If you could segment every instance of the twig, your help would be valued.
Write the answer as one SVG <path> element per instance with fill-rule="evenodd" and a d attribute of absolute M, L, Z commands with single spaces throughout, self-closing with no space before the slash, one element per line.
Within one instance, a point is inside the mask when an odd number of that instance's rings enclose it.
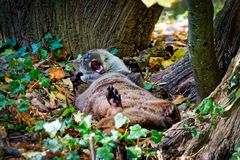
<path fill-rule="evenodd" d="M 96 157 L 94 145 L 94 134 L 90 134 L 89 140 L 90 142 L 90 148 L 91 156 L 91 160 L 96 160 Z"/>

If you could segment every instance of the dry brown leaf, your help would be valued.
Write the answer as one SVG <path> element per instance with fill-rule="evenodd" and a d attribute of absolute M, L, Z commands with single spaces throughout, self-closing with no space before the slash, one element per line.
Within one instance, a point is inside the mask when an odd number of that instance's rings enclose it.
<path fill-rule="evenodd" d="M 62 61 L 66 60 L 67 58 L 67 51 L 65 49 L 61 49 L 61 52 L 58 58 L 57 59 L 57 60 Z"/>
<path fill-rule="evenodd" d="M 59 67 L 55 68 L 51 68 L 50 70 L 50 74 L 49 72 L 50 76 L 51 81 L 60 80 L 64 78 L 65 74 L 63 69 Z"/>
<path fill-rule="evenodd" d="M 59 92 L 56 92 L 55 94 L 56 98 L 62 100 L 66 100 L 66 99 L 65 95 Z"/>
<path fill-rule="evenodd" d="M 71 99 L 69 100 L 74 100 L 74 93 L 65 88 L 58 85 L 55 85 L 55 86 L 59 92 L 61 92 L 65 94 L 67 98 Z"/>
<path fill-rule="evenodd" d="M 4 126 L 0 126 L 0 139 L 3 139 L 7 137 L 7 133 L 5 127 Z"/>
<path fill-rule="evenodd" d="M 30 82 L 30 86 L 28 90 L 27 88 L 27 92 L 32 92 L 34 88 L 35 89 L 38 89 L 40 87 L 40 83 L 38 82 Z"/>
<path fill-rule="evenodd" d="M 182 104 L 185 98 L 184 96 L 180 95 L 176 96 L 178 97 L 172 102 L 177 105 Z"/>
<path fill-rule="evenodd" d="M 149 65 L 150 69 L 157 69 L 155 70 L 160 69 L 162 62 L 164 59 L 163 57 L 150 57 L 149 61 Z"/>
<path fill-rule="evenodd" d="M 36 63 L 40 61 L 38 57 L 33 55 L 30 56 L 32 61 L 35 63 Z"/>

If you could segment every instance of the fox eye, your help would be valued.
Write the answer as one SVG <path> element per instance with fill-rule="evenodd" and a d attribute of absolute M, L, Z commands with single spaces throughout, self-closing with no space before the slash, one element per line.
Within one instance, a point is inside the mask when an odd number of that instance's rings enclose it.
<path fill-rule="evenodd" d="M 90 61 L 92 57 L 90 53 L 87 53 L 83 55 L 83 61 L 88 62 Z"/>

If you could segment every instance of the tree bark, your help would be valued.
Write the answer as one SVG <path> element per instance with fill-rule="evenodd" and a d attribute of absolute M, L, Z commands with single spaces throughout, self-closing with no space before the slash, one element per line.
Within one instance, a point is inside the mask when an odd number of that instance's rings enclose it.
<path fill-rule="evenodd" d="M 163 88 L 170 93 L 176 95 L 182 95 L 186 98 L 192 100 L 190 101 L 195 102 L 196 100 L 196 87 L 195 82 L 193 76 L 192 69 L 190 61 L 190 56 L 188 51 L 186 54 L 186 55 L 173 65 L 170 66 L 164 70 L 159 73 L 155 74 L 152 74 L 151 79 L 151 81 L 155 83 L 159 82 L 163 83 L 164 82 L 168 83 L 167 84 L 161 87 Z"/>
<path fill-rule="evenodd" d="M 215 90 L 211 94 L 208 98 L 212 98 L 215 104 L 217 104 L 224 109 L 224 113 L 222 117 L 218 117 L 218 123 L 216 128 L 212 127 L 211 126 L 209 121 L 201 122 L 197 121 L 196 115 L 189 117 L 176 124 L 168 130 L 166 135 L 162 146 L 163 152 L 166 158 L 171 159 L 178 157 L 186 157 L 195 159 L 214 160 L 223 160 L 228 159 L 231 155 L 233 151 L 234 144 L 238 143 L 240 139 L 240 131 L 239 133 L 240 121 L 239 117 L 240 115 L 240 97 L 237 97 L 233 100 L 230 95 L 234 92 L 238 92 L 231 85 L 232 78 L 234 77 L 240 78 L 240 65 L 239 61 L 240 57 L 240 49 L 236 56 L 232 61 L 222 81 Z M 202 133 L 201 134 L 199 139 L 191 137 L 191 131 L 184 129 L 183 124 L 188 124 L 190 127 L 196 125 L 198 126 L 198 130 Z M 210 116 L 206 119 L 210 120 Z M 236 85 L 239 86 L 238 82 Z"/>
<path fill-rule="evenodd" d="M 239 48 L 240 44 L 240 24 L 239 26 L 240 18 L 240 5 L 239 1 L 231 0 L 227 0 L 223 8 L 217 16 L 216 15 L 214 26 L 214 38 L 215 46 L 214 46 L 216 53 L 217 60 L 222 74 L 223 76 L 228 67 L 231 60 L 236 54 Z M 193 102 L 196 98 L 196 86 L 195 81 L 193 77 L 192 71 L 192 67 L 189 61 L 189 56 L 184 56 L 180 61 L 167 68 L 162 72 L 158 74 L 153 74 L 151 78 L 154 81 L 158 81 L 157 79 L 162 82 L 168 82 L 167 86 L 162 86 L 168 91 L 172 94 L 179 95 L 177 94 L 182 94 L 186 97 L 190 98 Z M 177 72 L 178 68 L 181 68 L 181 72 Z M 183 88 L 185 93 L 180 92 Z M 188 76 L 185 74 L 188 73 Z"/>
<path fill-rule="evenodd" d="M 211 0 L 187 0 L 188 10 L 189 30 L 188 43 L 189 49 L 191 56 L 191 62 L 193 70 L 194 79 L 195 79 L 198 92 L 197 91 L 199 100 L 201 100 L 209 95 L 215 88 L 219 84 L 221 76 L 219 71 L 213 46 L 213 5 Z"/>
<path fill-rule="evenodd" d="M 227 0 L 223 8 L 216 16 L 214 24 L 214 34 L 215 50 L 219 66 L 220 69 L 223 74 L 225 73 L 231 60 L 236 54 L 239 48 L 240 44 L 240 11 L 239 13 L 240 7 L 240 2 L 235 0 Z"/>
<path fill-rule="evenodd" d="M 50 32 L 57 37 L 63 39 L 65 48 L 75 55 L 94 48 L 107 48 L 105 49 L 117 48 L 122 55 L 147 48 L 150 41 L 150 35 L 154 28 L 154 25 L 157 21 L 163 8 L 155 4 L 152 8 L 148 8 L 139 0 L 125 0 L 121 1 L 115 0 L 76 0 L 18 0 L 0 0 L 0 41 L 9 38 L 22 42 L 27 43 L 40 39 L 45 33 Z"/>

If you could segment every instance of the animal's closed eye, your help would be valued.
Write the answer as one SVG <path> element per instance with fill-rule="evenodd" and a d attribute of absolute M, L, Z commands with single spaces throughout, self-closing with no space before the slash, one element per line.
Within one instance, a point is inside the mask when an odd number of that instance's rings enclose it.
<path fill-rule="evenodd" d="M 90 53 L 85 53 L 83 56 L 83 61 L 87 62 L 91 60 L 92 56 Z"/>

